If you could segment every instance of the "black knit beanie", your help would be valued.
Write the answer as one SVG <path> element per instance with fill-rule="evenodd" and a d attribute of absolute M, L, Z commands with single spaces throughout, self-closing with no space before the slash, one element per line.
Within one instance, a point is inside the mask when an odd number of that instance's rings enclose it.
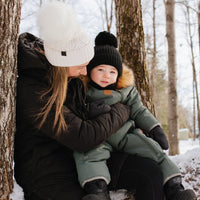
<path fill-rule="evenodd" d="M 90 73 L 93 68 L 99 65 L 105 64 L 106 65 L 110 65 L 114 67 L 118 70 L 118 76 L 119 78 L 122 74 L 122 59 L 120 54 L 118 50 L 117 49 L 118 44 L 117 39 L 114 35 L 106 31 L 103 31 L 98 34 L 95 39 L 95 53 L 93 59 L 91 60 L 87 66 L 87 73 L 88 77 L 90 77 Z"/>

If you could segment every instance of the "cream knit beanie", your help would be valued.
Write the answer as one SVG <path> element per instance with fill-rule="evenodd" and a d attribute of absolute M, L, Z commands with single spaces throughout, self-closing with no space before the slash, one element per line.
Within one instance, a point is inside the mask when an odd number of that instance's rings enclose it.
<path fill-rule="evenodd" d="M 91 60 L 94 55 L 94 49 L 93 44 L 90 38 L 87 33 L 83 30 L 75 17 L 72 9 L 66 4 L 62 2 L 56 1 L 48 3 L 41 8 L 38 14 L 37 23 L 39 27 L 40 36 L 44 41 L 44 46 L 45 54 L 48 60 L 52 65 L 56 66 L 65 67 L 76 66 L 87 62 Z"/>

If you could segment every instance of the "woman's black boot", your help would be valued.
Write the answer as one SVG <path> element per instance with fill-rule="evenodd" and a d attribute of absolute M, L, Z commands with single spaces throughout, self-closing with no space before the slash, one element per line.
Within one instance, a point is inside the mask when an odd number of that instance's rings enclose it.
<path fill-rule="evenodd" d="M 167 200 L 197 200 L 197 198 L 193 190 L 189 189 L 184 189 L 183 185 L 182 184 L 181 177 L 179 176 L 177 176 L 172 178 L 164 185 L 164 189 L 166 197 Z"/>
<path fill-rule="evenodd" d="M 83 200 L 111 200 L 109 194 L 109 192 L 107 188 L 107 183 L 102 179 L 98 179 L 90 182 L 87 182 L 84 187 L 84 188 L 87 193 L 88 194 L 81 199 Z"/>

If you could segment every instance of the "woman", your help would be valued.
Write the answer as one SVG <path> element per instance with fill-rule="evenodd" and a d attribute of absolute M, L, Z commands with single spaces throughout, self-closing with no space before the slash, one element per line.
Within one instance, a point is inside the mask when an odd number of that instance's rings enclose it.
<path fill-rule="evenodd" d="M 86 65 L 93 56 L 94 52 L 92 44 L 88 36 L 80 27 L 74 18 L 71 9 L 66 5 L 60 2 L 54 2 L 46 5 L 39 14 L 38 21 L 41 36 L 43 37 L 44 41 L 28 33 L 24 33 L 19 37 L 18 54 L 17 106 L 17 130 L 15 136 L 15 178 L 18 184 L 23 188 L 24 194 L 26 200 L 80 200 L 85 194 L 84 189 L 79 186 L 74 159 L 73 158 L 73 151 L 77 151 L 86 152 L 94 148 L 104 141 L 124 124 L 129 117 L 130 112 L 126 105 L 117 104 L 110 107 L 98 102 L 86 106 L 84 89 L 82 81 L 72 82 L 73 78 L 82 75 L 86 75 Z M 119 188 L 130 189 L 136 189 L 137 193 L 137 199 L 161 200 L 163 196 L 162 182 L 163 182 L 161 173 L 157 165 L 152 161 L 134 156 L 117 153 L 113 153 L 108 161 L 108 165 L 111 175 L 112 181 L 108 188 L 114 190 Z M 93 120 L 84 120 L 88 111 L 91 114 L 98 113 Z M 99 192 L 105 191 L 103 185 L 101 190 Z"/>

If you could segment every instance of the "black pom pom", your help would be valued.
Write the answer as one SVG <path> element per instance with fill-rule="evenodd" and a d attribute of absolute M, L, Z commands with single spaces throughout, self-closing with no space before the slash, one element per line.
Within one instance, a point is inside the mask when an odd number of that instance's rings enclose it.
<path fill-rule="evenodd" d="M 116 48 L 118 47 L 118 43 L 117 38 L 111 33 L 106 31 L 102 31 L 104 32 L 100 32 L 96 37 L 95 39 L 95 43 L 96 47 L 98 45 L 107 45 L 114 46 Z"/>

